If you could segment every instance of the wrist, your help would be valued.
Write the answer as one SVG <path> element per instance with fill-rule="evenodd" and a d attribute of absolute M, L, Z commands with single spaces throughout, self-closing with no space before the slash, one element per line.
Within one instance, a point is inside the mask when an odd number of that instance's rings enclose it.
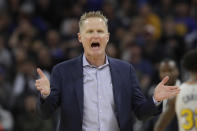
<path fill-rule="evenodd" d="M 158 98 L 154 93 L 153 98 L 156 102 L 161 102 L 163 100 L 158 99 Z"/>
<path fill-rule="evenodd" d="M 160 105 L 161 103 L 161 101 L 157 101 L 153 95 L 153 101 L 156 106 Z"/>
<path fill-rule="evenodd" d="M 40 96 L 44 99 L 46 99 L 49 95 L 40 94 L 42 95 Z"/>
<path fill-rule="evenodd" d="M 49 93 L 45 93 L 45 95 L 43 91 L 43 94 L 41 91 L 41 96 L 44 100 L 45 99 L 50 95 L 50 91 L 49 89 Z"/>

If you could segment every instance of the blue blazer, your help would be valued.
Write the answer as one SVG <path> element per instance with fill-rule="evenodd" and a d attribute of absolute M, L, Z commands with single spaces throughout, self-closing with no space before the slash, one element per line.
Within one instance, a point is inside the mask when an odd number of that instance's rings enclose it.
<path fill-rule="evenodd" d="M 61 110 L 60 124 L 59 131 L 82 131 L 83 111 L 83 75 L 82 56 L 76 58 L 63 62 L 55 66 L 52 71 L 50 83 L 51 83 L 51 92 L 49 96 L 44 100 L 41 98 L 39 99 L 37 108 L 40 116 L 44 118 L 48 118 L 59 106 Z M 143 120 L 147 118 L 160 113 L 163 106 L 155 106 L 152 98 L 147 100 L 142 93 L 139 87 L 139 84 L 134 69 L 130 63 L 124 62 L 120 60 L 108 57 L 112 81 L 114 97 L 116 115 L 120 129 L 120 131 L 132 131 L 132 111 L 138 117 L 136 118 Z"/>

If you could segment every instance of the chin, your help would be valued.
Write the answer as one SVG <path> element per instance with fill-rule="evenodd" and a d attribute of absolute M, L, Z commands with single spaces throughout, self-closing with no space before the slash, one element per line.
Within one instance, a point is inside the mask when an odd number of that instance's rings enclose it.
<path fill-rule="evenodd" d="M 91 54 L 91 56 L 100 56 L 105 55 L 105 52 L 99 51 L 93 51 L 89 54 Z"/>
<path fill-rule="evenodd" d="M 93 53 L 95 54 L 91 54 L 91 56 L 96 57 L 98 57 L 102 55 L 103 54 L 97 53 Z"/>

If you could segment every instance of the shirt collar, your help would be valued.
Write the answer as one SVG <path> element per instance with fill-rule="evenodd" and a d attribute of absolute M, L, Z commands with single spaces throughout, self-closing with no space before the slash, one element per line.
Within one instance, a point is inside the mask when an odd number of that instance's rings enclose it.
<path fill-rule="evenodd" d="M 96 68 L 100 69 L 108 65 L 109 65 L 109 63 L 107 55 L 106 54 L 105 60 L 105 64 L 102 65 L 98 67 L 95 66 L 90 64 L 87 60 L 85 56 L 85 54 L 83 54 L 83 67 L 87 66 Z"/>

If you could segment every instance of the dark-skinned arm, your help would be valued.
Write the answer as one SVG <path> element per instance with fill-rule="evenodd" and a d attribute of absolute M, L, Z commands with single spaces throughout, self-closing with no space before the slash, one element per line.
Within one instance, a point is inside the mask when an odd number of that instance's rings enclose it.
<path fill-rule="evenodd" d="M 168 99 L 166 110 L 164 110 L 164 111 L 160 116 L 156 123 L 155 122 L 154 131 L 165 131 L 165 129 L 169 124 L 172 120 L 175 114 L 175 105 L 176 97 L 175 97 L 171 99 Z"/>

